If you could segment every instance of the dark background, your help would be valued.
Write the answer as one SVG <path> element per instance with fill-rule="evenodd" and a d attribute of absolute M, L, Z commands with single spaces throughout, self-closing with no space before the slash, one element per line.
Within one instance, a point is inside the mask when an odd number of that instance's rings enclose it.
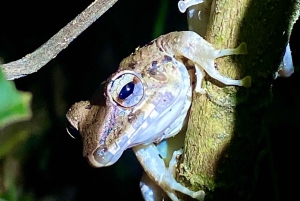
<path fill-rule="evenodd" d="M 32 135 L 16 149 L 21 150 L 16 155 L 22 159 L 19 179 L 18 183 L 24 190 L 21 197 L 36 200 L 142 200 L 138 185 L 142 170 L 131 150 L 127 150 L 116 164 L 110 167 L 98 169 L 90 167 L 82 155 L 82 147 L 80 142 L 70 138 L 65 131 L 66 120 L 65 113 L 72 104 L 81 100 L 88 100 L 101 83 L 112 73 L 116 70 L 120 61 L 134 51 L 136 47 L 146 44 L 155 37 L 154 32 L 157 22 L 166 22 L 160 34 L 178 30 L 187 30 L 185 14 L 181 14 L 177 8 L 177 1 L 173 0 L 166 2 L 167 6 L 160 18 L 157 14 L 162 5 L 160 1 L 119 0 L 113 7 L 76 39 L 71 43 L 72 44 L 38 72 L 15 81 L 18 90 L 28 91 L 33 94 L 32 106 L 34 117 L 29 123 L 32 128 Z M 18 59 L 35 50 L 89 5 L 92 1 L 82 1 L 76 2 L 68 0 L 62 1 L 55 0 L 47 2 L 41 1 L 17 1 L 1 2 L 0 21 L 0 55 L 5 63 Z M 274 102 L 270 110 L 272 153 L 274 157 L 274 168 L 278 175 L 277 179 L 266 176 L 267 184 L 278 183 L 281 195 L 290 192 L 286 187 L 287 179 L 286 175 L 297 171 L 290 158 L 297 158 L 297 143 L 293 140 L 299 133 L 299 72 L 295 72 L 289 79 L 277 79 L 273 84 Z M 299 22 L 294 29 L 291 40 L 291 47 L 293 54 L 295 66 L 299 66 L 299 50 L 296 45 L 296 38 L 299 34 Z M 265 161 L 261 164 L 269 171 L 269 161 Z"/>

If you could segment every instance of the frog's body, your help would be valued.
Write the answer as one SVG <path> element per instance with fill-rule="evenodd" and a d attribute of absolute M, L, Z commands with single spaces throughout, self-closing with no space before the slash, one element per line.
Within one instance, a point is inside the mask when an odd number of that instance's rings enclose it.
<path fill-rule="evenodd" d="M 197 78 L 196 91 L 205 94 L 205 90 L 201 88 L 201 82 L 206 72 L 213 78 L 227 85 L 250 86 L 250 76 L 240 80 L 233 80 L 220 74 L 214 67 L 214 60 L 219 57 L 234 54 L 246 54 L 246 44 L 242 43 L 237 49 L 215 50 L 213 46 L 192 31 L 174 32 L 161 36 L 142 48 L 137 48 L 135 52 L 121 62 L 118 71 L 107 80 L 102 103 L 93 104 L 87 101 L 74 104 L 67 113 L 67 117 L 72 126 L 80 132 L 83 140 L 83 154 L 94 167 L 101 167 L 111 165 L 117 161 L 125 149 L 132 147 L 148 176 L 158 184 L 168 195 L 174 201 L 178 200 L 175 191 L 179 191 L 199 200 L 203 200 L 205 195 L 203 191 L 194 192 L 179 184 L 173 177 L 176 155 L 172 158 L 170 169 L 166 167 L 153 142 L 159 142 L 164 139 L 176 135 L 181 129 L 191 103 L 191 82 L 186 65 L 192 63 L 195 67 Z"/>

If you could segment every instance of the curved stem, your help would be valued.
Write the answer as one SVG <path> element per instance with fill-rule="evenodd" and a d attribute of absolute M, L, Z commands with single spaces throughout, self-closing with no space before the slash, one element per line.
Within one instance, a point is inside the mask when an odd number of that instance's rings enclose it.
<path fill-rule="evenodd" d="M 82 12 L 74 19 L 70 22 L 63 28 L 39 48 L 32 53 L 28 54 L 24 57 L 16 61 L 1 65 L 2 70 L 7 79 L 11 80 L 26 76 L 27 75 L 36 72 L 46 64 L 54 58 L 64 49 L 81 33 L 95 21 L 111 7 L 118 1 L 116 0 L 96 0 L 91 4 Z"/>

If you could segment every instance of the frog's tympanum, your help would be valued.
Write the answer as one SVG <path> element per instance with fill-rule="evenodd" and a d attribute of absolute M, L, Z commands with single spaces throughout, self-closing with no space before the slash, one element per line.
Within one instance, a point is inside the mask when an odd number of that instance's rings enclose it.
<path fill-rule="evenodd" d="M 178 183 L 174 178 L 174 173 L 176 169 L 176 158 L 178 151 L 174 154 L 168 168 L 160 156 L 155 144 L 178 133 L 181 129 L 191 103 L 192 88 L 187 66 L 195 67 L 197 82 L 195 88 L 196 92 L 205 93 L 206 91 L 201 88 L 201 82 L 206 73 L 212 78 L 226 85 L 232 85 L 249 87 L 252 81 L 248 76 L 240 80 L 234 80 L 219 74 L 214 64 L 215 58 L 236 54 L 246 54 L 247 50 L 246 44 L 242 43 L 235 49 L 216 50 L 213 46 L 193 31 L 183 31 L 181 32 L 174 32 L 161 36 L 143 47 L 138 48 L 120 63 L 118 71 L 109 77 L 105 84 L 104 93 L 100 94 L 104 100 L 96 103 L 84 101 L 74 104 L 67 113 L 67 119 L 74 128 L 79 131 L 83 142 L 83 154 L 93 167 L 102 167 L 112 165 L 120 158 L 124 150 L 132 147 L 137 157 L 150 179 L 160 186 L 173 201 L 178 201 L 176 190 L 199 200 L 204 200 L 205 191 L 192 191 Z M 150 193 L 141 187 L 145 200 L 155 200 Z"/>

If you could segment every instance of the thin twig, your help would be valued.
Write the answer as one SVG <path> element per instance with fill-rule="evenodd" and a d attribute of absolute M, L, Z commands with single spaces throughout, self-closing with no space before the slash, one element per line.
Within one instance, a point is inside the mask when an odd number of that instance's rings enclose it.
<path fill-rule="evenodd" d="M 81 33 L 94 22 L 111 7 L 118 1 L 116 0 L 96 0 L 91 4 L 81 13 L 73 20 L 70 22 L 56 34 L 51 38 L 44 44 L 32 53 L 27 55 L 21 59 L 5 64 L 1 65 L 4 74 L 8 80 L 16 79 L 30 74 L 36 72 L 46 64 L 58 55 L 58 53 L 64 49 Z"/>

